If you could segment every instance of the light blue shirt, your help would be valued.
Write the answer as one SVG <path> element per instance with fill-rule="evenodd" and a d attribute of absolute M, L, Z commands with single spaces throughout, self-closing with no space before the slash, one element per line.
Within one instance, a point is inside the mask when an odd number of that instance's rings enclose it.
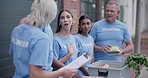
<path fill-rule="evenodd" d="M 78 49 L 76 47 L 76 40 L 74 36 L 72 35 L 68 36 L 70 37 L 66 37 L 56 34 L 55 34 L 53 42 L 53 53 L 56 58 L 59 59 L 63 58 L 64 56 L 68 54 L 67 48 L 66 44 L 74 44 L 74 52 L 72 56 L 64 63 L 66 65 L 70 63 L 77 58 L 78 53 Z"/>
<path fill-rule="evenodd" d="M 103 19 L 95 23 L 91 30 L 90 34 L 94 39 L 94 43 L 95 41 L 96 45 L 103 46 L 109 45 L 113 46 L 117 46 L 121 48 L 123 48 L 123 42 L 127 42 L 131 40 L 131 36 L 130 36 L 128 31 L 126 25 L 121 22 L 117 20 L 116 21 L 111 23 L 106 21 L 107 20 Z M 106 54 L 103 52 L 95 52 L 94 57 L 95 57 L 95 61 L 102 60 L 108 60 L 121 61 L 121 58 L 118 56 L 113 56 Z"/>
<path fill-rule="evenodd" d="M 50 58 L 53 58 L 53 32 L 50 26 L 44 26 L 40 29 L 46 34 L 47 34 L 48 38 L 50 42 L 50 46 L 48 47 L 50 47 L 49 52 L 51 53 L 48 58 L 49 59 L 48 62 L 49 64 L 43 68 L 44 70 L 48 71 L 52 71 L 53 69 L 53 67 L 51 67 L 52 63 L 52 60 L 54 60 Z"/>
<path fill-rule="evenodd" d="M 77 42 L 77 46 L 80 52 L 79 55 L 80 56 L 84 53 L 86 53 L 91 54 L 89 55 L 93 57 L 94 41 L 93 39 L 92 36 L 88 35 L 87 37 L 80 34 L 79 34 L 75 35 L 75 37 Z M 88 66 L 91 62 L 91 60 L 85 64 L 84 66 L 88 71 Z M 85 74 L 81 71 L 79 70 L 78 72 L 80 75 L 85 76 Z"/>
<path fill-rule="evenodd" d="M 9 52 L 13 57 L 13 61 L 15 68 L 15 73 L 13 77 L 14 78 L 29 78 L 29 64 L 36 65 L 36 66 L 47 67 L 44 70 L 50 71 L 53 58 L 53 54 L 54 53 L 50 52 L 52 47 L 52 41 L 50 41 L 49 36 L 46 34 L 39 28 L 35 26 L 30 26 L 26 24 L 22 24 L 14 28 L 11 34 L 10 48 Z"/>

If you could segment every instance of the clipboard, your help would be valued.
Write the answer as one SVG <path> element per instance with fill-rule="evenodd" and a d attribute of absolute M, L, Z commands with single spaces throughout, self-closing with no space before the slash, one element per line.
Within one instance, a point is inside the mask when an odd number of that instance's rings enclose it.
<path fill-rule="evenodd" d="M 91 56 L 87 53 L 83 53 L 83 54 L 69 64 L 61 68 L 62 70 L 63 68 L 70 69 L 78 69 L 86 63 L 91 60 Z"/>

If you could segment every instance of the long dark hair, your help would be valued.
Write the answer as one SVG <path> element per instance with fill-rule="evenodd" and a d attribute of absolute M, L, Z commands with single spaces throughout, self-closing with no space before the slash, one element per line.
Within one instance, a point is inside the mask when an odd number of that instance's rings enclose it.
<path fill-rule="evenodd" d="M 58 16 L 57 27 L 56 33 L 60 31 L 61 31 L 61 27 L 62 27 L 60 23 L 60 17 L 62 13 L 66 11 L 66 12 L 70 13 L 70 14 L 72 17 L 73 19 L 73 17 L 72 13 L 68 10 L 64 10 L 60 11 L 60 12 Z M 71 26 L 71 28 L 72 28 L 72 27 Z"/>
<path fill-rule="evenodd" d="M 81 34 L 82 32 L 81 28 L 80 27 L 81 21 L 84 19 L 89 19 L 90 20 L 88 16 L 84 15 L 82 15 L 79 19 L 79 24 L 77 25 L 79 25 L 78 29 L 78 33 Z"/>

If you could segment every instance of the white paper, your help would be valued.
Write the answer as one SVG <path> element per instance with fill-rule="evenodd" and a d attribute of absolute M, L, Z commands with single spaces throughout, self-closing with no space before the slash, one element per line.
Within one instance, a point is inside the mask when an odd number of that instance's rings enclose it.
<path fill-rule="evenodd" d="M 91 60 L 91 56 L 88 55 L 88 54 L 84 54 L 80 56 L 69 64 L 64 67 L 61 68 L 65 68 L 72 69 L 77 69 L 81 67 L 83 65 L 90 60 Z"/>

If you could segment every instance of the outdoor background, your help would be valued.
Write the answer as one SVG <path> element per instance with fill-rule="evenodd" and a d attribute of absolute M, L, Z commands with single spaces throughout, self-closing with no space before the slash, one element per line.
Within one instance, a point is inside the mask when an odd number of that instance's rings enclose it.
<path fill-rule="evenodd" d="M 9 54 L 9 50 L 10 34 L 13 28 L 18 25 L 20 19 L 24 17 L 28 14 L 29 14 L 31 5 L 34 0 L 0 0 L 0 78 L 12 78 L 12 76 L 14 73 L 14 69 L 13 65 L 12 58 Z M 132 52 L 137 52 L 148 55 L 148 0 L 115 0 L 119 2 L 120 6 L 120 16 L 117 18 L 121 21 L 126 24 L 132 37 L 134 43 L 134 47 L 137 49 Z M 59 11 L 62 9 L 67 9 L 71 11 L 74 17 L 74 24 L 73 28 L 71 32 L 72 34 L 76 34 L 77 32 L 78 24 L 77 26 L 78 18 L 82 15 L 88 15 L 91 19 L 92 23 L 93 23 L 105 17 L 104 12 L 104 6 L 108 0 L 57 0 L 59 1 L 58 5 L 58 9 Z M 56 23 L 57 19 L 55 19 L 54 22 L 53 21 L 51 25 L 52 27 L 54 33 L 56 29 Z M 133 74 L 132 73 L 131 78 L 133 78 Z"/>

